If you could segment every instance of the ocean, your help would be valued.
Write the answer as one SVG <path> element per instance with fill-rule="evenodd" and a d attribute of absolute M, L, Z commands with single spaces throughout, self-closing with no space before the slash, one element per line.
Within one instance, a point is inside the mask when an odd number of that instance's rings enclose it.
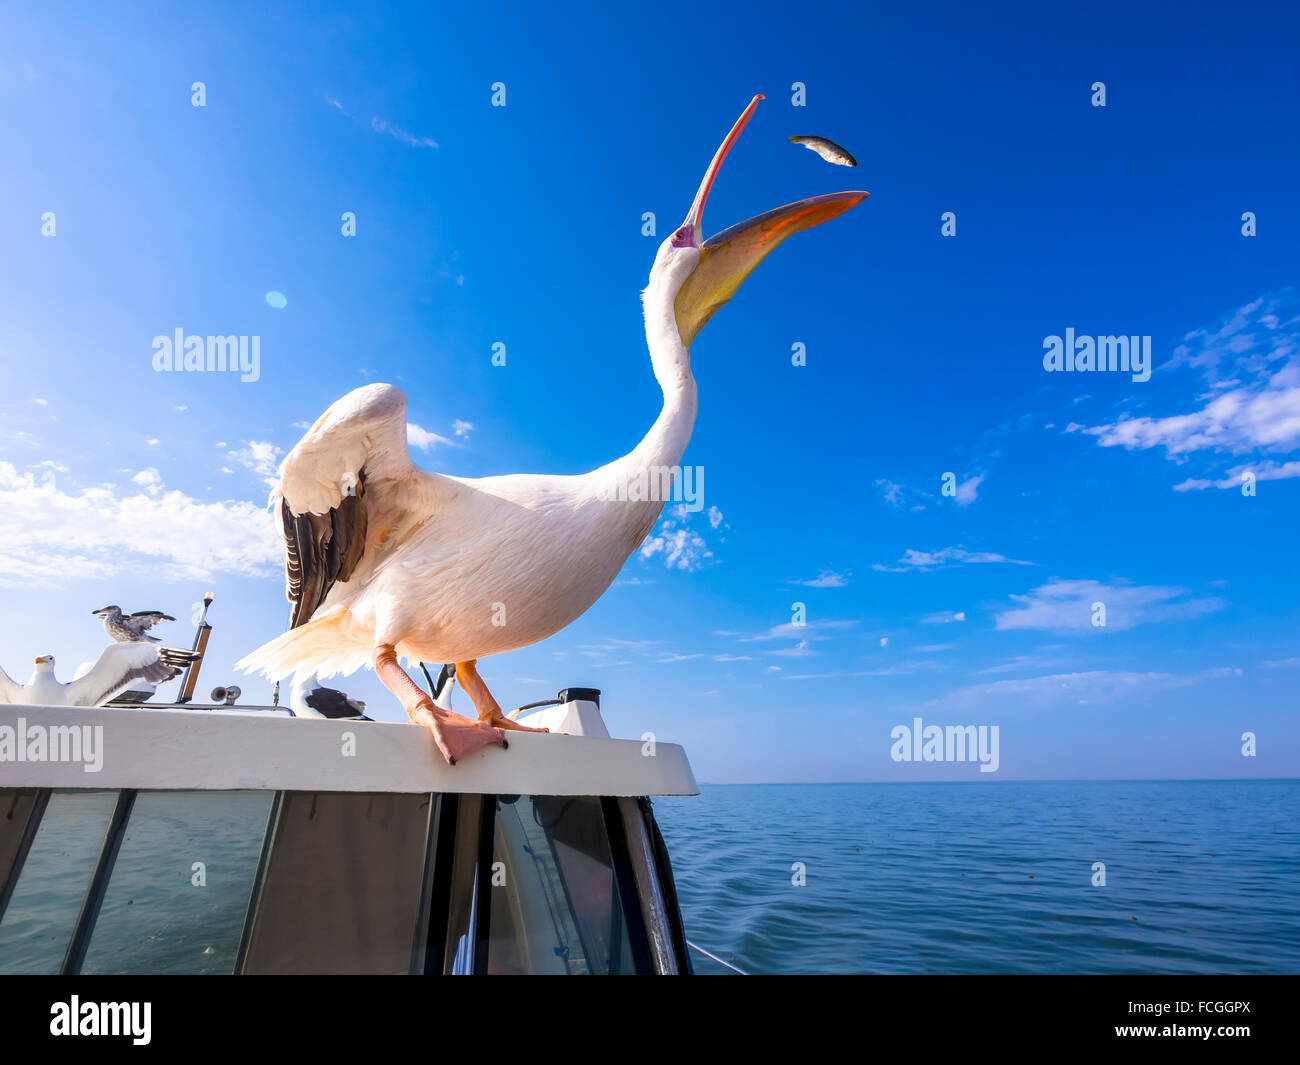
<path fill-rule="evenodd" d="M 698 798 L 656 798 L 653 807 L 670 852 L 688 939 L 749 973 L 1294 973 L 1300 971 L 1300 780 L 1223 781 L 704 785 Z M 726 971 L 692 952 L 697 973 Z"/>

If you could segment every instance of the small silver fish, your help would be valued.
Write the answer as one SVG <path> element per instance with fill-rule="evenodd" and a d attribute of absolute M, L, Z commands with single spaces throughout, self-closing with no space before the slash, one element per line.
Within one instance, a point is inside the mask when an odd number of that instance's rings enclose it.
<path fill-rule="evenodd" d="M 841 146 L 823 136 L 792 136 L 787 139 L 793 143 L 802 145 L 815 152 L 828 162 L 838 165 L 855 167 L 857 162 L 853 155 Z"/>

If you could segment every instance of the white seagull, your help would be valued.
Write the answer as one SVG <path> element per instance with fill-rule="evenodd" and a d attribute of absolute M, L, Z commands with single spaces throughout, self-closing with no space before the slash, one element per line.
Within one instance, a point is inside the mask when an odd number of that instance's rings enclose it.
<path fill-rule="evenodd" d="M 867 192 L 836 192 L 780 207 L 704 240 L 701 213 L 723 161 L 762 97 L 756 96 L 733 126 L 709 165 L 685 221 L 660 247 L 642 298 L 651 365 L 664 397 L 663 409 L 644 439 L 627 455 L 583 476 L 512 475 L 473 479 L 433 474 L 413 465 L 407 449 L 405 395 L 391 384 L 373 384 L 357 389 L 330 406 L 285 458 L 270 503 L 281 517 L 286 543 L 287 596 L 292 604 L 291 630 L 247 655 L 238 665 L 269 676 L 349 673 L 369 663 L 415 723 L 426 725 L 449 764 L 491 743 L 506 746 L 504 730 L 536 731 L 506 718 L 476 671 L 476 659 L 530 645 L 559 631 L 589 608 L 608 587 L 657 520 L 692 431 L 698 405 L 688 346 L 716 310 L 727 302 L 758 263 L 787 236 L 837 216 L 866 198 Z M 478 722 L 447 712 L 414 683 L 398 662 L 399 655 L 411 661 L 455 663 L 457 681 L 476 706 Z"/>
<path fill-rule="evenodd" d="M 34 658 L 35 670 L 26 684 L 18 684 L 0 668 L 0 703 L 58 706 L 100 706 L 141 678 L 155 684 L 172 679 L 192 656 L 191 652 L 162 648 L 150 643 L 116 643 L 108 646 L 89 670 L 69 683 L 61 683 L 54 675 L 55 658 L 50 654 Z"/>
<path fill-rule="evenodd" d="M 293 714 L 298 717 L 372 721 L 365 713 L 366 703 L 348 696 L 342 691 L 324 686 L 319 682 L 316 673 L 295 680 L 290 693 L 289 705 Z"/>

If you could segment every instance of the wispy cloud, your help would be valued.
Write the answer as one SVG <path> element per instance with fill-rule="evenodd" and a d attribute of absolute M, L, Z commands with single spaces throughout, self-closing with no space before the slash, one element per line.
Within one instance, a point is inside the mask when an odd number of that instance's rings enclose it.
<path fill-rule="evenodd" d="M 955 502 L 961 506 L 967 506 L 976 501 L 979 487 L 987 477 L 983 474 L 978 474 L 958 483 L 955 490 Z"/>
<path fill-rule="evenodd" d="M 278 481 L 278 467 L 284 451 L 271 442 L 249 440 L 244 442 L 244 446 L 236 450 L 228 451 L 227 456 L 230 460 L 258 475 L 268 487 L 273 487 Z"/>
<path fill-rule="evenodd" d="M 1000 554 L 989 552 L 971 552 L 959 546 L 930 551 L 907 550 L 895 565 L 877 563 L 872 566 L 874 570 L 886 572 L 907 572 L 915 570 L 923 571 L 938 568 L 946 568 L 960 565 L 997 563 L 1029 566 L 1035 564 L 1027 561 L 1012 559 Z"/>
<path fill-rule="evenodd" d="M 1240 489 L 1245 482 L 1245 473 L 1252 474 L 1256 482 L 1288 479 L 1300 476 L 1300 460 L 1280 464 L 1272 461 L 1250 464 L 1242 464 L 1229 469 L 1223 477 L 1218 479 L 1190 478 L 1174 486 L 1174 490 L 1182 492 L 1202 490 L 1210 488 L 1227 489 L 1231 488 Z"/>
<path fill-rule="evenodd" d="M 374 115 L 370 121 L 370 127 L 374 132 L 387 135 L 410 147 L 423 148 L 439 148 L 438 143 L 430 137 L 416 135 L 387 119 Z M 326 93 L 323 100 L 347 119 L 353 119 L 353 115 L 340 100 Z"/>
<path fill-rule="evenodd" d="M 836 588 L 845 587 L 848 583 L 848 574 L 839 573 L 832 570 L 822 570 L 817 577 L 809 579 L 795 579 L 787 581 L 786 583 L 816 588 Z"/>
<path fill-rule="evenodd" d="M 425 451 L 429 451 L 440 445 L 459 446 L 451 439 L 426 429 L 415 423 L 407 423 L 407 439 L 408 445 Z"/>
<path fill-rule="evenodd" d="M 1036 709 L 1059 707 L 1105 706 L 1122 705 L 1135 695 L 1185 688 L 1216 680 L 1228 680 L 1242 676 L 1242 670 L 1234 667 L 1221 667 L 1193 673 L 1178 675 L 1160 672 L 1091 671 L 1045 675 L 1030 678 L 1001 680 L 958 688 L 929 703 L 968 710 L 991 709 L 1002 711 L 1009 704 Z"/>
<path fill-rule="evenodd" d="M 1197 452 L 1243 455 L 1252 452 L 1274 455 L 1300 449 L 1300 303 L 1292 289 L 1260 297 L 1227 317 L 1216 330 L 1194 330 L 1175 351 L 1165 370 L 1188 368 L 1203 375 L 1209 390 L 1195 399 L 1199 405 L 1187 412 L 1158 417 L 1122 415 L 1118 420 L 1090 427 L 1071 422 L 1066 431 L 1095 436 L 1100 445 L 1134 451 L 1163 448 L 1167 457 L 1181 463 Z M 1190 478 L 1176 487 L 1183 491 L 1232 486 L 1240 484 L 1240 473 L 1250 467 L 1239 465 L 1219 478 Z M 1265 480 L 1300 476 L 1300 463 L 1264 464 Z"/>
<path fill-rule="evenodd" d="M 1119 583 L 1105 584 L 1095 580 L 1070 580 L 1054 579 L 1024 595 L 1009 596 L 1016 606 L 996 615 L 996 628 L 1001 630 L 1020 629 L 1063 631 L 1093 629 L 1094 604 L 1101 603 L 1105 609 L 1105 629 L 1122 631 L 1145 624 L 1194 618 L 1224 608 L 1225 601 L 1217 597 L 1189 598 L 1186 589 L 1176 587 L 1144 586 Z"/>
<path fill-rule="evenodd" d="M 375 132 L 388 134 L 407 146 L 416 147 L 438 148 L 440 146 L 432 138 L 415 135 L 387 120 L 374 115 L 371 120 L 371 127 Z"/>

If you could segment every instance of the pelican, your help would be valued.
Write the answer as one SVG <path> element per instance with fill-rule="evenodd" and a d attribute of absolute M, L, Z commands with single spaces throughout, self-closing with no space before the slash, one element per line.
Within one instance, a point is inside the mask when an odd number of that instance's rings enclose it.
<path fill-rule="evenodd" d="M 55 660 L 53 654 L 34 658 L 35 670 L 25 685 L 16 682 L 0 668 L 0 703 L 58 706 L 98 706 L 104 704 L 140 678 L 154 684 L 170 680 L 193 656 L 191 652 L 159 647 L 151 643 L 134 642 L 110 644 L 92 667 L 69 683 L 59 682 L 54 674 Z"/>
<path fill-rule="evenodd" d="M 269 503 L 280 515 L 286 544 L 287 596 L 292 605 L 291 630 L 250 653 L 237 666 L 269 676 L 348 673 L 368 664 L 401 702 L 412 723 L 427 727 L 449 765 L 491 743 L 507 747 L 506 730 L 536 731 L 506 718 L 477 671 L 477 659 L 535 644 L 569 625 L 602 595 L 654 525 L 665 502 L 624 487 L 658 482 L 681 461 L 697 414 L 697 391 L 690 364 L 690 345 L 706 322 L 773 248 L 792 234 L 840 215 L 868 196 L 860 190 L 819 196 L 774 209 L 704 240 L 703 210 L 721 165 L 763 97 L 755 95 L 713 156 L 682 225 L 660 245 L 642 300 L 651 367 L 663 393 L 663 409 L 643 440 L 628 454 L 583 476 L 511 475 L 475 479 L 433 474 L 412 464 L 406 444 L 406 396 L 389 383 L 360 387 L 330 406 L 285 458 Z M 399 660 L 454 663 L 456 681 L 475 705 L 477 722 L 442 709 L 407 675 Z"/>

